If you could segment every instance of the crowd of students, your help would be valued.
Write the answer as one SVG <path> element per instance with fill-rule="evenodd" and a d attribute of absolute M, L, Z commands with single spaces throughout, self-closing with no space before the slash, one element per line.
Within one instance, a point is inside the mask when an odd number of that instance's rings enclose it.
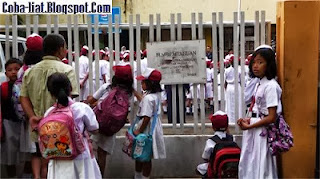
<path fill-rule="evenodd" d="M 100 84 L 100 89 L 93 89 L 93 96 L 89 95 L 89 71 L 88 46 L 82 46 L 79 62 L 79 70 L 80 84 L 77 83 L 74 65 L 70 66 L 66 56 L 66 44 L 63 36 L 56 34 L 50 34 L 43 38 L 35 33 L 27 38 L 27 49 L 23 63 L 17 59 L 9 59 L 5 65 L 8 81 L 1 84 L 1 105 L 3 133 L 1 137 L 1 164 L 6 166 L 9 177 L 22 177 L 23 167 L 27 155 L 31 155 L 31 159 L 33 178 L 102 178 L 106 165 L 106 157 L 112 154 L 115 142 L 115 135 L 107 136 L 98 132 L 99 126 L 92 108 L 108 96 L 110 91 L 114 88 L 122 88 L 130 96 L 139 102 L 138 116 L 140 121 L 134 126 L 134 136 L 143 133 L 149 133 L 151 121 L 157 121 L 153 135 L 153 159 L 161 159 L 166 158 L 166 152 L 160 115 L 154 118 L 154 112 L 160 113 L 161 104 L 166 98 L 160 84 L 161 74 L 158 70 L 147 67 L 146 51 L 142 51 L 141 76 L 137 75 L 136 61 L 133 67 L 129 66 L 130 53 L 123 48 L 121 52 L 121 62 L 113 66 L 114 76 L 110 79 L 110 68 L 109 57 L 115 54 L 106 48 L 99 51 L 99 77 L 95 77 L 95 65 L 93 65 L 93 79 L 99 78 Z M 235 84 L 234 69 L 233 64 L 238 62 L 231 53 L 226 56 L 225 62 L 224 85 L 219 79 L 219 70 L 217 80 L 219 85 L 218 94 L 218 99 L 213 98 L 212 83 L 214 79 L 212 57 L 208 50 L 207 75 L 207 81 L 205 97 L 210 107 L 213 100 L 221 100 L 220 88 L 226 88 L 226 115 L 230 124 L 237 123 L 244 130 L 242 149 L 239 167 L 239 178 L 277 178 L 275 159 L 268 151 L 266 138 L 259 136 L 264 126 L 275 121 L 277 115 L 281 113 L 281 89 L 276 80 L 276 73 L 275 54 L 271 47 L 265 45 L 257 48 L 254 53 L 247 58 L 246 76 L 247 92 L 246 98 L 255 99 L 254 101 L 248 99 L 248 104 L 252 104 L 254 114 L 253 118 L 235 119 L 234 112 L 237 108 L 241 117 L 241 105 L 234 106 L 235 90 L 235 85 L 241 84 Z M 72 160 L 45 160 L 41 155 L 38 140 L 38 125 L 42 118 L 47 116 L 55 108 L 60 107 L 71 107 L 75 123 L 81 132 L 88 131 L 93 142 L 98 146 L 97 155 L 97 162 L 92 152 L 89 139 L 85 145 L 85 151 Z M 134 178 L 146 178 L 150 176 L 152 166 L 151 161 L 147 162 L 136 161 Z M 222 130 L 213 123 L 213 127 L 217 135 L 222 138 L 226 136 L 227 126 Z M 195 86 L 191 84 L 186 96 L 189 101 L 194 95 L 192 90 Z M 207 143 L 203 156 L 214 147 L 214 142 L 210 141 L 210 145 Z M 135 90 L 137 85 L 139 80 L 145 93 L 141 94 Z M 82 102 L 72 102 L 80 94 Z M 198 167 L 201 174 L 205 173 L 203 166 Z M 192 108 L 189 104 L 187 113 L 192 112 Z M 242 70 L 239 68 L 239 79 Z"/>

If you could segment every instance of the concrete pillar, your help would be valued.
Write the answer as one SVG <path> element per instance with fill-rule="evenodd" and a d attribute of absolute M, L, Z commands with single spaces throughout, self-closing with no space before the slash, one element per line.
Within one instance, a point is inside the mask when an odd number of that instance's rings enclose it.
<path fill-rule="evenodd" d="M 284 178 L 314 178 L 316 154 L 316 137 L 317 115 L 317 103 L 318 71 L 319 30 L 320 6 L 320 1 L 304 1 L 283 1 L 277 3 L 277 59 L 280 84 L 283 90 L 282 97 L 283 109 L 285 118 L 290 126 L 294 136 L 294 146 L 289 152 L 282 154 L 282 160 L 281 171 Z"/>

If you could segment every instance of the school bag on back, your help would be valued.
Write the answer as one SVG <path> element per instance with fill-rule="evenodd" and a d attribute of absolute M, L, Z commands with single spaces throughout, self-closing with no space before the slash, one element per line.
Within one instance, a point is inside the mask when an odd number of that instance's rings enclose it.
<path fill-rule="evenodd" d="M 127 119 L 129 104 L 129 97 L 126 91 L 120 88 L 116 87 L 110 91 L 107 97 L 93 109 L 96 115 L 99 125 L 99 132 L 108 136 L 111 136 L 120 130 L 125 124 Z"/>
<path fill-rule="evenodd" d="M 232 136 L 227 134 L 226 138 L 221 139 L 216 135 L 211 138 L 210 139 L 214 141 L 216 144 L 210 156 L 210 157 L 207 174 L 209 178 L 238 178 L 238 168 L 240 157 L 240 153 L 241 151 L 237 144 L 234 142 Z"/>
<path fill-rule="evenodd" d="M 84 139 L 82 134 L 77 127 L 74 121 L 71 109 L 70 104 L 66 107 L 58 108 L 56 104 L 55 107 L 47 116 L 42 119 L 38 125 L 38 129 L 39 137 L 38 139 L 39 143 L 40 151 L 42 155 L 45 159 L 59 159 L 72 160 L 80 154 L 85 151 Z"/>

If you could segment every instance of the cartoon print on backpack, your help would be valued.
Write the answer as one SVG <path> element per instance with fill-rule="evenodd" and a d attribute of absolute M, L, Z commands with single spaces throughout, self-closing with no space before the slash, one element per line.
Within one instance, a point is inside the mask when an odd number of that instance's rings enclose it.
<path fill-rule="evenodd" d="M 62 155 L 70 155 L 71 153 L 71 151 L 69 149 L 69 144 L 70 144 L 68 136 L 64 135 L 59 137 L 61 138 L 58 140 L 57 141 L 55 144 L 56 147 L 61 154 Z"/>

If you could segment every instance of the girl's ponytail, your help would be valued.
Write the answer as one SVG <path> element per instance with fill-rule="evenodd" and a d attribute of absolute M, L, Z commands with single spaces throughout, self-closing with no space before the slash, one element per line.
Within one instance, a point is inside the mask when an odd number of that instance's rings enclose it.
<path fill-rule="evenodd" d="M 52 96 L 56 98 L 58 101 L 58 103 L 64 106 L 68 106 L 68 96 L 70 96 L 71 90 L 71 83 L 67 76 L 65 74 L 56 72 L 48 77 L 47 86 L 48 90 Z"/>
<path fill-rule="evenodd" d="M 60 89 L 57 96 L 58 103 L 64 106 L 68 106 L 68 96 L 64 90 L 65 89 L 61 88 Z"/>

